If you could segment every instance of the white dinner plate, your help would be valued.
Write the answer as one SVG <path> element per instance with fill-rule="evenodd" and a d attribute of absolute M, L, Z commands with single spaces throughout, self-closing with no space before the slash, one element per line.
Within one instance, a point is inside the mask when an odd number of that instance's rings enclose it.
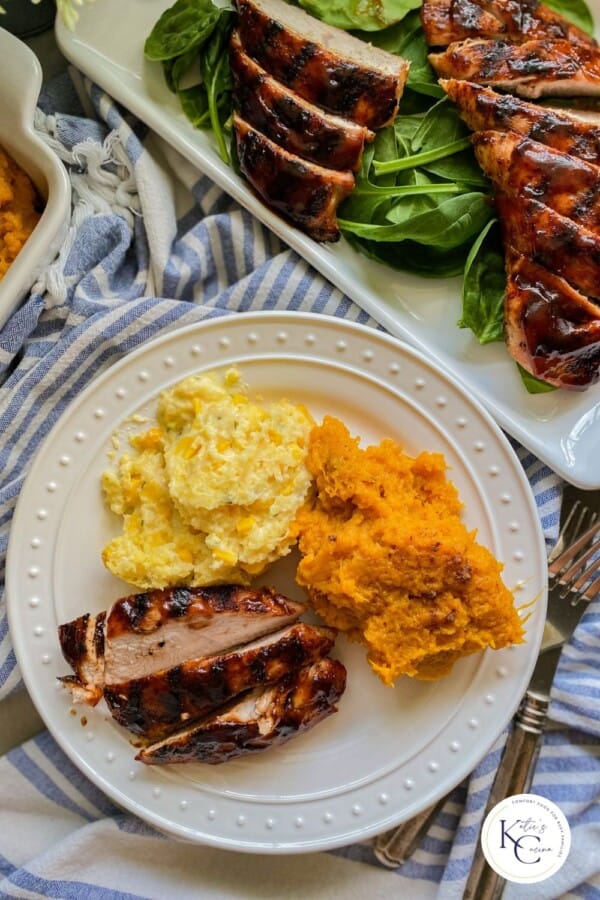
<path fill-rule="evenodd" d="M 184 328 L 147 344 L 94 381 L 69 408 L 40 449 L 20 496 L 11 531 L 7 578 L 8 608 L 12 638 L 24 679 L 36 706 L 56 739 L 81 770 L 115 801 L 160 828 L 179 837 L 244 851 L 297 852 L 335 847 L 375 834 L 427 807 L 469 774 L 508 723 L 528 682 L 539 646 L 545 615 L 546 579 L 545 548 L 531 490 L 513 450 L 488 413 L 453 380 L 413 349 L 376 330 L 324 316 L 285 312 L 240 314 Z M 369 669 L 363 649 L 338 637 L 335 650 L 348 668 L 348 686 L 335 715 L 282 747 L 226 764 L 147 767 L 135 762 L 129 734 L 115 724 L 103 705 L 73 709 L 68 693 L 55 680 L 69 671 L 58 645 L 57 626 L 86 612 L 96 613 L 133 589 L 104 570 L 99 551 L 119 531 L 120 523 L 103 505 L 99 483 L 116 426 L 153 413 L 158 392 L 194 371 L 219 369 L 237 363 L 253 394 L 305 403 L 318 421 L 326 412 L 339 416 L 365 445 L 392 436 L 412 455 L 424 449 L 443 452 L 465 507 L 464 520 L 505 565 L 504 578 L 519 606 L 530 604 L 525 643 L 514 648 L 472 656 L 456 665 L 451 675 L 433 684 L 400 678 L 393 689 L 382 685 Z M 292 554 L 269 569 L 258 584 L 271 583 L 295 599 L 305 599 L 293 578 L 296 560 Z"/>
<path fill-rule="evenodd" d="M 104 0 L 100 3 L 85 4 L 75 31 L 71 33 L 62 23 L 57 23 L 57 40 L 65 56 L 172 145 L 279 236 L 394 335 L 424 350 L 429 357 L 443 363 L 483 402 L 499 424 L 572 484 L 589 489 L 600 487 L 598 448 L 600 441 L 600 383 L 583 393 L 560 391 L 535 395 L 527 394 L 516 368 L 502 343 L 480 346 L 470 331 L 455 326 L 461 314 L 461 279 L 427 279 L 388 268 L 356 252 L 344 239 L 335 245 L 317 244 L 267 209 L 243 180 L 221 161 L 211 134 L 193 129 L 164 83 L 160 64 L 144 60 L 143 43 L 162 11 L 171 5 L 170 0 L 129 0 L 125 10 L 121 0 Z M 600 22 L 600 0 L 590 0 L 590 5 Z"/>

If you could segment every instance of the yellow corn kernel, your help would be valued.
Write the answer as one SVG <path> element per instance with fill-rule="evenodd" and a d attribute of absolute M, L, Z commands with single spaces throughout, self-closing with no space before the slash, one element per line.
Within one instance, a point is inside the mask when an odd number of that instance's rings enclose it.
<path fill-rule="evenodd" d="M 193 406 L 194 414 L 197 415 L 202 410 L 203 404 L 201 400 L 197 397 L 193 397 Z"/>
<path fill-rule="evenodd" d="M 281 445 L 283 439 L 281 434 L 277 431 L 270 429 L 268 433 L 268 436 L 271 443 L 277 446 Z"/>
<path fill-rule="evenodd" d="M 193 563 L 193 555 L 189 548 L 185 547 L 178 547 L 176 550 L 177 556 L 184 562 L 189 563 Z"/>
<path fill-rule="evenodd" d="M 237 562 L 237 556 L 234 552 L 218 549 L 214 549 L 213 552 L 214 557 L 220 561 L 225 563 L 228 565 L 235 565 Z"/>
<path fill-rule="evenodd" d="M 256 522 L 256 518 L 253 516 L 246 516 L 238 521 L 236 524 L 236 530 L 238 534 L 243 535 L 247 534 L 251 531 L 254 526 Z"/>
<path fill-rule="evenodd" d="M 184 436 L 178 441 L 175 453 L 185 459 L 191 459 L 197 452 L 199 448 L 194 437 L 192 436 Z"/>
<path fill-rule="evenodd" d="M 231 448 L 231 442 L 227 439 L 221 439 L 217 445 L 217 451 L 222 454 Z"/>
<path fill-rule="evenodd" d="M 148 431 L 132 436 L 129 443 L 135 448 L 140 451 L 144 450 L 159 449 L 162 447 L 163 432 L 161 428 L 157 427 L 149 429 Z"/>
<path fill-rule="evenodd" d="M 237 369 L 231 368 L 225 373 L 224 382 L 225 387 L 232 387 L 240 382 L 240 374 Z"/>
<path fill-rule="evenodd" d="M 231 396 L 232 401 L 237 405 L 247 405 L 249 402 L 248 398 L 244 395 L 240 393 L 236 393 Z"/>

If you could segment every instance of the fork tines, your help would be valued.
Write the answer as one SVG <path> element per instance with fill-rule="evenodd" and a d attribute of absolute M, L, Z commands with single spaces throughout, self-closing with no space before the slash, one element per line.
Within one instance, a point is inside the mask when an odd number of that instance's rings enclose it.
<path fill-rule="evenodd" d="M 591 599 L 600 593 L 600 578 L 597 578 L 600 570 L 600 521 L 595 514 L 591 514 L 587 529 L 569 547 L 564 551 L 549 564 L 549 574 L 552 579 L 565 587 L 562 596 L 566 596 L 570 591 L 585 595 L 586 599 Z M 590 512 L 584 506 L 580 512 L 575 509 L 575 514 L 579 521 L 579 525 L 574 527 L 577 534 L 585 519 L 581 518 Z"/>

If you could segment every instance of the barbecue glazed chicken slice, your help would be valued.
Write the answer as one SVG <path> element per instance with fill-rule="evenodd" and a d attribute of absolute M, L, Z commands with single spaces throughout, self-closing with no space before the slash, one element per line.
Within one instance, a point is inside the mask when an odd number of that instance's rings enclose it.
<path fill-rule="evenodd" d="M 544 4 L 533 0 L 425 0 L 420 14 L 427 42 L 431 47 L 444 47 L 454 42 L 474 37 L 500 39 L 518 42 L 534 39 L 566 39 L 593 45 L 593 38 Z"/>
<path fill-rule="evenodd" d="M 504 95 L 471 82 L 453 79 L 446 80 L 442 79 L 440 83 L 449 97 L 456 105 L 461 118 L 472 131 L 494 130 L 515 132 L 550 147 L 589 162 L 600 164 L 600 127 L 564 112 L 541 107 L 509 95 Z"/>
<path fill-rule="evenodd" d="M 336 214 L 339 203 L 353 191 L 355 181 L 352 172 L 331 170 L 307 161 L 283 149 L 234 113 L 233 127 L 240 170 L 266 204 L 318 241 L 337 241 L 340 235 Z"/>
<path fill-rule="evenodd" d="M 210 656 L 275 631 L 296 621 L 307 607 L 289 600 L 271 588 L 253 590 L 237 585 L 221 585 L 207 588 L 179 588 L 151 591 L 126 597 L 117 601 L 108 612 L 95 617 L 86 615 L 59 627 L 59 639 L 64 657 L 74 670 L 76 676 L 67 676 L 63 683 L 72 690 L 74 699 L 95 703 L 100 699 L 104 686 L 146 676 L 153 672 L 174 666 L 186 659 Z"/>
<path fill-rule="evenodd" d="M 310 666 L 291 671 L 273 686 L 257 688 L 213 715 L 141 750 L 135 758 L 149 765 L 196 762 L 219 764 L 240 756 L 264 750 L 280 744 L 312 727 L 336 711 L 336 705 L 345 688 L 346 669 L 339 661 L 327 657 Z"/>
<path fill-rule="evenodd" d="M 373 139 L 374 135 L 370 130 L 347 119 L 331 115 L 305 100 L 272 77 L 244 52 L 238 33 L 234 31 L 230 44 L 230 61 L 234 82 L 233 98 L 237 114 L 251 126 L 287 151 L 313 163 L 333 169 L 358 171 L 365 143 Z"/>
<path fill-rule="evenodd" d="M 506 255 L 507 289 L 505 304 L 505 326 L 507 347 L 514 359 L 531 374 L 558 388 L 582 390 L 600 379 L 600 307 L 578 292 L 566 281 L 509 248 Z"/>
<path fill-rule="evenodd" d="M 396 115 L 408 73 L 409 64 L 400 57 L 366 43 L 342 30 L 326 24 L 282 0 L 237 0 L 239 35 L 245 52 L 257 61 L 261 67 L 304 99 L 328 111 L 374 130 L 392 122 Z"/>
<path fill-rule="evenodd" d="M 600 298 L 600 237 L 535 200 L 522 199 L 517 205 L 513 197 L 498 193 L 495 202 L 502 229 L 505 247 L 512 247 L 519 253 L 560 276 L 583 293 L 593 298 Z"/>
<path fill-rule="evenodd" d="M 113 684 L 105 688 L 104 697 L 112 715 L 118 723 L 134 733 L 153 740 L 163 737 L 191 722 L 205 716 L 243 692 L 253 688 L 274 683 L 284 677 L 293 669 L 309 665 L 330 652 L 337 634 L 334 629 L 297 623 L 296 624 L 229 651 L 207 658 L 182 661 L 179 665 L 119 684 Z"/>
<path fill-rule="evenodd" d="M 556 212 L 593 231 L 600 233 L 600 168 L 568 154 L 553 150 L 535 141 L 512 132 L 480 131 L 472 137 L 476 157 L 483 171 L 503 193 L 520 200 L 524 198 L 534 199 L 550 207 Z"/>
<path fill-rule="evenodd" d="M 427 57 L 439 78 L 456 78 L 492 86 L 533 99 L 549 95 L 575 96 L 600 94 L 600 50 L 595 46 L 563 40 L 529 40 L 521 44 L 483 39 L 469 39 L 450 45 L 444 52 L 431 54 Z"/>

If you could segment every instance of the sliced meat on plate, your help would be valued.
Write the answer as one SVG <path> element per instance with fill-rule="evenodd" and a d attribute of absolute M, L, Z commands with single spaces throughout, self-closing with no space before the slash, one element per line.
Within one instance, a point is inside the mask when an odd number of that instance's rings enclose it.
<path fill-rule="evenodd" d="M 509 95 L 500 94 L 488 88 L 464 80 L 448 79 L 440 82 L 450 98 L 457 106 L 460 116 L 472 131 L 487 130 L 514 131 L 548 146 L 590 162 L 600 163 L 600 127 L 568 113 L 539 106 Z"/>
<path fill-rule="evenodd" d="M 510 249 L 506 253 L 507 289 L 505 304 L 505 327 L 507 347 L 514 359 L 525 369 L 535 376 L 559 388 L 575 390 L 583 390 L 600 379 L 600 307 L 581 294 L 563 279 Z"/>
<path fill-rule="evenodd" d="M 421 9 L 421 19 L 427 43 L 430 47 L 445 47 L 452 43 L 469 37 L 482 36 L 490 37 L 503 36 L 506 32 L 506 27 L 492 14 L 488 12 L 474 0 L 466 0 L 457 4 L 451 0 L 425 0 Z"/>
<path fill-rule="evenodd" d="M 564 40 L 529 40 L 520 44 L 482 39 L 468 39 L 451 45 L 443 52 L 428 55 L 430 62 L 439 78 L 463 79 L 509 91 L 533 99 L 548 95 L 563 96 L 600 95 L 600 51 L 597 47 Z"/>
<path fill-rule="evenodd" d="M 355 171 L 359 169 L 365 142 L 373 139 L 374 135 L 370 130 L 347 119 L 332 115 L 305 100 L 271 76 L 243 51 L 238 32 L 234 32 L 230 44 L 230 60 L 234 81 L 234 103 L 240 118 L 289 152 L 328 168 Z"/>
<path fill-rule="evenodd" d="M 592 232 L 535 200 L 525 199 L 516 204 L 515 198 L 498 192 L 495 201 L 503 233 L 505 247 L 512 247 L 520 254 L 562 277 L 587 296 L 594 298 L 600 297 L 600 237 Z"/>
<path fill-rule="evenodd" d="M 330 658 L 323 658 L 311 666 L 292 671 L 273 686 L 254 689 L 225 708 L 203 720 L 141 750 L 135 758 L 149 765 L 172 763 L 200 762 L 218 764 L 234 758 L 273 747 L 309 729 L 337 710 L 336 704 L 345 689 L 346 671 L 342 663 Z"/>
<path fill-rule="evenodd" d="M 59 626 L 59 639 L 63 655 L 75 673 L 61 679 L 64 685 L 71 689 L 75 701 L 95 705 L 101 699 L 104 679 L 105 619 L 107 613 L 103 611 L 96 616 L 86 614 L 68 623 Z"/>
<path fill-rule="evenodd" d="M 282 0 L 237 0 L 240 38 L 245 51 L 252 57 L 272 76 L 285 84 L 306 100 L 329 111 L 375 130 L 391 122 L 395 118 L 408 73 L 408 63 L 400 57 L 373 46 L 341 30 L 326 24 Z"/>
<path fill-rule="evenodd" d="M 501 191 L 516 198 L 531 198 L 537 200 L 577 223 L 597 232 L 600 228 L 600 168 L 568 154 L 551 149 L 537 142 L 512 132 L 479 131 L 472 138 L 477 159 L 484 172 Z"/>
<path fill-rule="evenodd" d="M 174 666 L 186 659 L 210 656 L 268 634 L 296 621 L 306 609 L 304 605 L 290 600 L 268 587 L 254 590 L 236 585 L 221 585 L 207 588 L 179 588 L 151 591 L 129 596 L 116 601 L 109 612 L 96 618 L 85 616 L 59 627 L 59 638 L 63 654 L 75 672 L 81 699 L 88 688 L 94 696 L 105 685 L 142 677 L 158 670 Z M 69 677 L 65 685 L 72 689 L 77 686 Z M 75 639 L 74 635 L 85 636 L 85 640 Z"/>
<path fill-rule="evenodd" d="M 534 0 L 425 0 L 422 7 L 421 16 L 427 43 L 432 47 L 444 47 L 453 42 L 473 37 L 502 39 L 518 42 L 540 38 L 565 39 L 591 44 L 595 43 L 592 37 L 544 4 Z"/>
<path fill-rule="evenodd" d="M 287 151 L 255 129 L 234 113 L 233 127 L 240 170 L 267 205 L 298 226 L 317 241 L 337 241 L 340 235 L 336 214 L 339 203 L 352 192 L 355 182 L 352 172 L 329 169 L 309 162 Z"/>
<path fill-rule="evenodd" d="M 207 658 L 187 660 L 174 667 L 123 683 L 105 687 L 104 696 L 113 718 L 134 733 L 155 740 L 213 711 L 244 691 L 280 680 L 294 669 L 309 665 L 330 651 L 337 633 L 330 628 L 312 626 L 304 623 L 297 623 L 231 651 Z"/>

